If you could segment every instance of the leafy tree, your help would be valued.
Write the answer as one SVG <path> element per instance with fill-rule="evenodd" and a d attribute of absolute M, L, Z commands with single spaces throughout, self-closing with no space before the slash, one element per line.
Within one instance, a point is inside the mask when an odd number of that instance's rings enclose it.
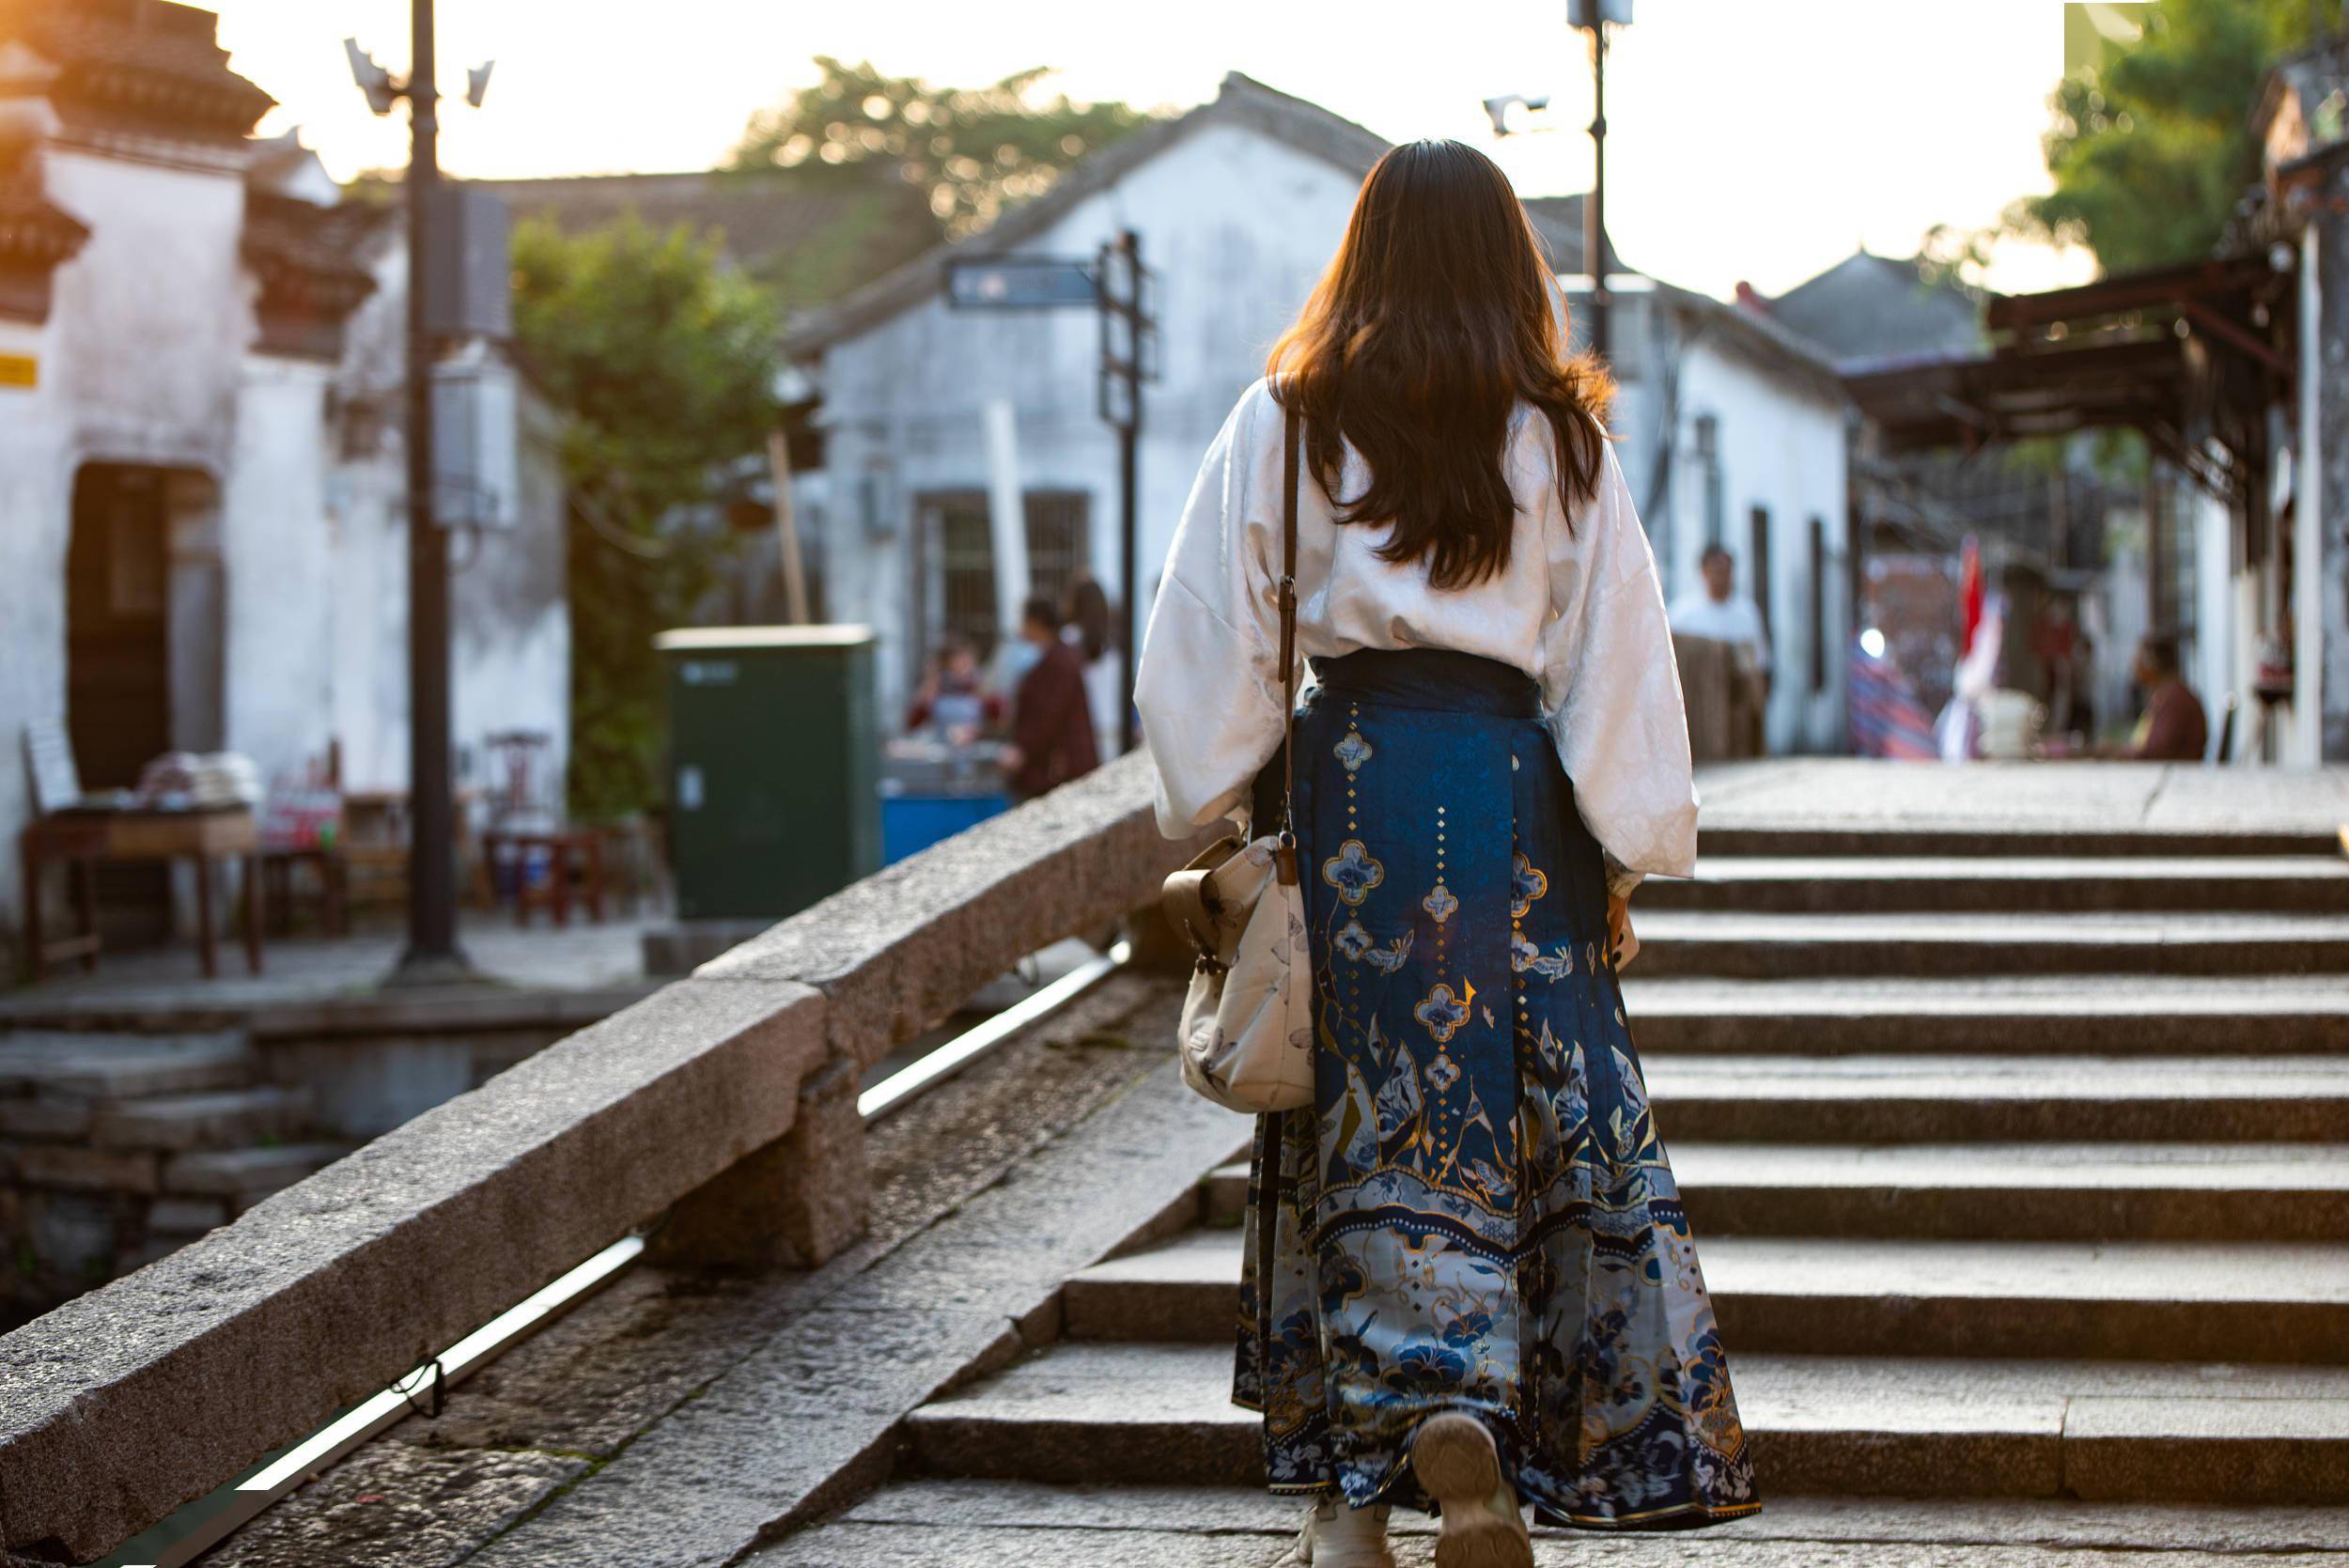
<path fill-rule="evenodd" d="M 1078 104 L 1063 94 L 1037 101 L 1034 88 L 1050 72 L 1040 68 L 1016 73 L 990 85 L 970 89 L 936 87 L 917 78 L 886 76 L 868 62 L 849 65 L 831 56 L 816 56 L 821 79 L 752 119 L 730 162 L 738 169 L 778 167 L 803 171 L 810 179 L 889 191 L 894 198 L 887 221 L 924 244 L 984 228 L 1009 202 L 1041 194 L 1072 163 L 1144 124 L 1148 116 L 1122 102 Z"/>
<path fill-rule="evenodd" d="M 757 285 L 719 269 L 711 247 L 682 229 L 656 233 L 631 214 L 611 228 L 569 239 L 543 219 L 518 225 L 513 242 L 517 334 L 537 380 L 565 414 L 560 457 L 568 492 L 568 588 L 573 628 L 573 744 L 569 790 L 573 810 L 591 817 L 639 809 L 660 801 L 661 696 L 651 637 L 684 619 L 709 586 L 731 543 L 724 529 L 680 526 L 677 520 L 717 500 L 725 466 L 762 451 L 778 416 L 772 392 L 779 365 L 774 305 Z"/>
<path fill-rule="evenodd" d="M 2143 38 L 2106 62 L 2069 72 L 2049 100 L 2054 122 L 2043 140 L 2055 191 L 2017 202 L 2005 220 L 2010 231 L 2091 247 L 2106 271 L 2126 271 L 2206 256 L 2217 244 L 2234 205 L 2260 175 L 2260 147 L 2248 119 L 2263 73 L 2282 54 L 2326 36 L 2338 12 L 2335 0 L 2155 0 L 2146 8 Z"/>

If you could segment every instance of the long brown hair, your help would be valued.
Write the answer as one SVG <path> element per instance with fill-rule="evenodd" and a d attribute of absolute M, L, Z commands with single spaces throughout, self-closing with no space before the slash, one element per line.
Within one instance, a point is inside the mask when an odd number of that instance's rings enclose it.
<path fill-rule="evenodd" d="M 1501 171 L 1488 158 L 1455 140 L 1425 140 L 1391 148 L 1369 172 L 1341 246 L 1297 320 L 1273 348 L 1267 365 L 1280 401 L 1304 417 L 1309 462 L 1327 487 L 1335 483 L 1349 442 L 1371 471 L 1367 489 L 1349 500 L 1330 491 L 1339 523 L 1392 522 L 1381 559 L 1425 562 L 1432 586 L 1465 587 L 1506 569 L 1517 507 L 1507 478 L 1508 436 L 1517 404 L 1530 403 L 1546 416 L 1554 433 L 1560 497 L 1567 509 L 1595 493 L 1603 458 L 1598 420 L 1611 395 L 1610 380 L 1594 359 L 1566 354 L 1547 253 Z"/>

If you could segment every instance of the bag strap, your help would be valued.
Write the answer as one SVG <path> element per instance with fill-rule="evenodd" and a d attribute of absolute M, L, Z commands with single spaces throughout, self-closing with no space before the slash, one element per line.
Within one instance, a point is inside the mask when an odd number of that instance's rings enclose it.
<path fill-rule="evenodd" d="M 1296 407 L 1284 408 L 1284 494 L 1282 573 L 1277 583 L 1280 618 L 1280 655 L 1283 681 L 1283 815 L 1277 853 L 1281 882 L 1294 887 L 1298 881 L 1296 841 L 1293 830 L 1294 734 L 1293 717 L 1296 693 L 1296 589 L 1300 476 L 1300 418 Z"/>

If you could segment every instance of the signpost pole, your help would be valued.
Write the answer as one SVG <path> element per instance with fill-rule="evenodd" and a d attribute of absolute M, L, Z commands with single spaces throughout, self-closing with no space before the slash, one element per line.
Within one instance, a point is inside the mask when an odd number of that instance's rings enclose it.
<path fill-rule="evenodd" d="M 1127 384 L 1126 417 L 1120 427 L 1120 575 L 1119 604 L 1124 625 L 1120 641 L 1120 752 L 1131 752 L 1137 743 L 1134 697 L 1136 680 L 1138 630 L 1138 462 L 1142 411 L 1142 276 L 1141 241 L 1137 231 L 1127 229 L 1118 241 L 1128 262 L 1126 272 L 1133 291 L 1127 314 L 1128 333 L 1123 372 Z"/>
<path fill-rule="evenodd" d="M 1120 691 L 1119 744 L 1121 752 L 1132 750 L 1138 742 L 1134 703 L 1138 633 L 1138 473 L 1143 382 L 1154 374 L 1150 340 L 1157 324 L 1151 317 L 1140 235 L 1130 228 L 1100 248 L 1097 278 L 1101 326 L 1100 406 L 1103 418 L 1117 431 L 1119 445 L 1120 554 L 1119 607 L 1124 628 L 1119 639 Z"/>

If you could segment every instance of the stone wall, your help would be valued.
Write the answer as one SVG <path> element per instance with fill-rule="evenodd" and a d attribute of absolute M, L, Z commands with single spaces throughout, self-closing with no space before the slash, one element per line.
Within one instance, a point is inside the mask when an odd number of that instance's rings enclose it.
<path fill-rule="evenodd" d="M 0 1038 L 0 1242 L 8 1265 L 0 1276 L 0 1322 L 12 1325 L 170 1253 L 339 1157 L 345 1147 L 318 1141 L 308 1091 L 260 1083 L 258 1059 L 242 1036 L 232 1033 L 167 1037 L 24 1032 Z"/>

